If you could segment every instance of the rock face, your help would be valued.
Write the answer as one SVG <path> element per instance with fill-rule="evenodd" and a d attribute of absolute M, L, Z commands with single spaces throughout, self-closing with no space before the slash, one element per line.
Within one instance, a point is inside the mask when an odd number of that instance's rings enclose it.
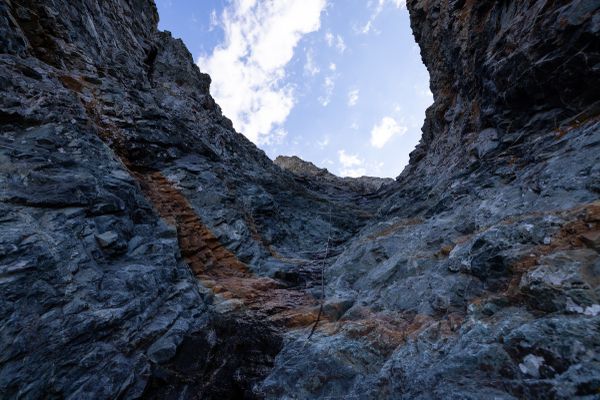
<path fill-rule="evenodd" d="M 313 319 L 318 302 L 308 290 L 299 291 L 294 286 L 310 287 L 319 274 L 313 259 L 321 256 L 329 234 L 335 247 L 359 229 L 378 207 L 355 194 L 333 197 L 309 189 L 282 171 L 232 127 L 208 93 L 210 78 L 199 71 L 182 42 L 157 29 L 158 16 L 152 1 L 132 1 L 0 2 L 0 86 L 2 93 L 0 101 L 0 195 L 1 319 L 0 398 L 111 398 L 199 396 L 203 398 L 250 396 L 253 382 L 267 372 L 283 341 L 277 326 L 308 325 Z"/>
<path fill-rule="evenodd" d="M 316 183 L 320 183 L 326 186 L 333 186 L 367 195 L 374 193 L 381 189 L 385 186 L 394 182 L 392 178 L 383 178 L 363 176 L 355 178 L 347 177 L 339 177 L 332 174 L 326 169 L 317 167 L 313 163 L 305 161 L 296 156 L 278 156 L 274 161 L 275 164 L 284 170 L 289 171 L 305 184 Z M 327 189 L 321 188 L 321 192 Z"/>
<path fill-rule="evenodd" d="M 496 143 L 517 145 L 528 137 L 507 137 L 516 132 L 540 132 L 544 129 L 557 130 L 581 123 L 597 115 L 600 108 L 597 90 L 590 83 L 599 81 L 598 59 L 599 55 L 597 3 L 593 1 L 522 1 L 482 2 L 458 0 L 454 1 L 409 1 L 412 27 L 431 77 L 431 87 L 436 103 L 428 110 L 421 143 L 411 157 L 413 168 L 426 168 L 439 174 L 440 161 L 454 158 L 448 153 L 455 153 L 457 161 L 472 154 L 481 158 L 497 147 Z M 475 145 L 475 149 L 464 145 L 465 141 Z M 428 157 L 425 163 L 416 162 L 423 157 Z"/>
<path fill-rule="evenodd" d="M 437 398 L 441 399 L 596 398 L 600 390 L 600 225 L 600 92 L 600 5 L 593 1 L 477 1 L 407 0 L 413 29 L 430 75 L 435 102 L 428 111 L 421 142 L 397 182 L 341 179 L 297 159 L 279 159 L 277 166 L 233 128 L 209 94 L 210 78 L 199 71 L 182 42 L 157 29 L 158 14 L 151 0 L 6 1 L 0 3 L 0 322 L 0 398 Z"/>

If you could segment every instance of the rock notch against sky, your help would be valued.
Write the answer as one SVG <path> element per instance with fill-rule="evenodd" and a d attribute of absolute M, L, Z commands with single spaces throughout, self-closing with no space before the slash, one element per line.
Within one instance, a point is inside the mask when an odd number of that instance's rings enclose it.
<path fill-rule="evenodd" d="M 420 143 L 410 155 L 410 163 L 396 179 L 342 178 L 297 157 L 279 157 L 275 163 L 235 128 L 210 94 L 211 80 L 181 41 L 158 29 L 158 12 L 152 0 L 9 0 L 0 5 L 0 399 L 280 399 L 347 398 L 370 399 L 596 399 L 600 391 L 600 80 L 600 4 L 593 1 L 508 0 L 500 2 L 427 0 L 407 0 L 412 29 L 430 76 L 435 102 L 427 111 Z M 339 149 L 348 169 L 360 168 L 355 154 Z M 374 141 L 393 143 L 389 135 L 374 131 Z M 269 13 L 270 3 L 241 2 Z M 403 130 L 378 117 L 398 138 Z M 319 21 L 297 27 L 298 31 L 313 29 Z"/>
<path fill-rule="evenodd" d="M 364 175 L 396 177 L 408 162 L 408 155 L 418 142 L 425 110 L 433 101 L 429 86 L 428 75 L 411 32 L 409 14 L 403 3 L 393 0 L 370 1 L 356 0 L 199 2 L 191 0 L 158 0 L 157 5 L 160 16 L 159 27 L 182 39 L 197 61 L 198 66 L 212 77 L 211 93 L 226 115 L 232 119 L 234 128 L 263 149 L 272 160 L 279 155 L 295 155 L 325 167 L 337 175 L 348 176 Z M 349 169 L 338 155 L 341 151 L 355 156 L 360 165 Z M 385 139 L 369 140 L 372 131 Z"/>

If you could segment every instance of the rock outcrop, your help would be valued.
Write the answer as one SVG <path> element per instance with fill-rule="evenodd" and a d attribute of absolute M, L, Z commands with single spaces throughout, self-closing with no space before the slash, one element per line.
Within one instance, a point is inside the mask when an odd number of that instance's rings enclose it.
<path fill-rule="evenodd" d="M 158 14 L 152 1 L 92 1 L 9 1 L 0 3 L 0 85 L 1 161 L 0 190 L 1 321 L 0 398 L 88 398 L 196 396 L 209 399 L 251 394 L 252 383 L 267 372 L 282 343 L 280 326 L 307 326 L 314 320 L 319 302 L 310 290 L 320 274 L 319 262 L 329 235 L 332 248 L 337 247 L 361 227 L 377 208 L 356 194 L 330 196 L 310 190 L 282 171 L 242 135 L 235 132 L 209 94 L 210 78 L 199 71 L 182 42 L 157 29 Z"/>
<path fill-rule="evenodd" d="M 339 177 L 331 173 L 326 168 L 320 168 L 310 162 L 305 161 L 296 156 L 278 156 L 273 162 L 282 169 L 290 172 L 306 184 L 311 184 L 319 183 L 340 188 L 357 192 L 366 195 L 372 194 L 395 181 L 390 178 L 382 178 L 365 176 L 357 177 Z M 321 192 L 328 189 L 324 188 L 319 188 Z"/>
<path fill-rule="evenodd" d="M 334 398 L 545 399 L 596 398 L 600 392 L 600 128 L 599 110 L 600 5 L 593 1 L 532 1 L 407 0 L 413 29 L 430 75 L 435 102 L 428 111 L 421 142 L 397 181 L 339 179 L 309 163 L 279 159 L 280 168 L 234 129 L 209 93 L 210 78 L 199 71 L 182 42 L 157 29 L 158 14 L 151 0 L 7 1 L 0 2 L 0 246 L 0 398 Z"/>

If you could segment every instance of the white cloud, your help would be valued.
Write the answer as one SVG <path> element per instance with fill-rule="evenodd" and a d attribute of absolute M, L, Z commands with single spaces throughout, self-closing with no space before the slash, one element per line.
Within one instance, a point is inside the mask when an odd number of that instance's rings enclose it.
<path fill-rule="evenodd" d="M 359 33 L 366 34 L 373 32 L 379 33 L 373 29 L 373 25 L 378 16 L 379 16 L 387 5 L 392 5 L 399 9 L 406 8 L 406 0 L 378 0 L 374 8 L 368 21 L 361 27 L 355 30 Z M 367 4 L 367 8 L 371 8 L 374 2 L 370 0 Z"/>
<path fill-rule="evenodd" d="M 341 176 L 359 177 L 365 175 L 366 171 L 364 167 L 364 161 L 354 154 L 347 154 L 345 150 L 343 149 L 338 151 L 338 159 L 341 166 L 340 173 Z"/>
<path fill-rule="evenodd" d="M 346 49 L 346 45 L 344 39 L 339 35 L 337 35 L 336 38 L 336 47 L 339 52 L 343 54 Z"/>
<path fill-rule="evenodd" d="M 310 49 L 306 51 L 306 61 L 304 66 L 304 70 L 305 74 L 312 76 L 313 76 L 317 75 L 320 71 L 319 67 L 316 64 L 314 58 L 314 53 L 312 49 Z"/>
<path fill-rule="evenodd" d="M 359 166 L 363 164 L 363 162 L 357 155 L 351 154 L 347 154 L 345 150 L 343 149 L 338 151 L 339 161 L 342 166 L 346 168 L 348 167 Z"/>
<path fill-rule="evenodd" d="M 285 129 L 281 128 L 277 128 L 273 130 L 273 132 L 269 135 L 267 135 L 262 138 L 262 144 L 272 146 L 281 144 L 287 135 L 287 131 Z"/>
<path fill-rule="evenodd" d="M 210 14 L 209 31 L 213 31 L 218 25 L 218 20 L 217 13 L 215 9 L 213 9 Z"/>
<path fill-rule="evenodd" d="M 339 35 L 335 35 L 328 31 L 325 35 L 325 40 L 329 48 L 330 47 L 334 47 L 337 49 L 340 54 L 343 54 L 347 48 L 344 40 L 342 36 L 338 34 Z"/>
<path fill-rule="evenodd" d="M 398 8 L 406 8 L 406 0 L 391 0 L 395 5 Z"/>
<path fill-rule="evenodd" d="M 335 39 L 333 34 L 332 33 L 328 31 L 325 35 L 325 39 L 328 46 L 331 47 L 333 46 L 334 42 Z"/>
<path fill-rule="evenodd" d="M 335 86 L 335 76 L 326 76 L 323 84 L 324 94 L 318 98 L 319 103 L 324 107 L 328 106 L 331 101 L 331 100 Z"/>
<path fill-rule="evenodd" d="M 364 34 L 368 34 L 371 30 L 373 22 L 370 18 L 369 21 L 363 26 L 359 28 L 355 28 L 355 31 L 358 33 Z"/>
<path fill-rule="evenodd" d="M 347 103 L 349 107 L 353 107 L 354 106 L 358 103 L 359 97 L 359 89 L 353 89 L 348 92 L 348 99 Z"/>
<path fill-rule="evenodd" d="M 295 100 L 293 88 L 283 83 L 285 76 L 285 67 L 293 57 L 294 49 L 303 35 L 320 29 L 320 16 L 326 5 L 326 0 L 305 0 L 301 2 L 294 0 L 263 1 L 253 0 L 233 0 L 223 12 L 218 25 L 224 30 L 225 41 L 213 50 L 212 54 L 200 58 L 197 65 L 212 76 L 212 93 L 226 115 L 231 118 L 236 128 L 257 144 L 266 143 L 285 121 L 294 105 Z"/>
<path fill-rule="evenodd" d="M 365 176 L 366 174 L 366 169 L 363 167 L 359 167 L 355 168 L 345 168 L 340 170 L 340 176 L 345 177 L 358 177 Z"/>
<path fill-rule="evenodd" d="M 336 71 L 337 67 L 338 66 L 334 63 L 330 63 L 329 68 L 332 71 Z"/>
<path fill-rule="evenodd" d="M 329 136 L 325 136 L 322 140 L 318 141 L 317 142 L 317 146 L 321 149 L 323 149 L 329 145 L 330 141 L 330 140 Z"/>
<path fill-rule="evenodd" d="M 378 148 L 383 148 L 386 143 L 395 135 L 402 135 L 406 133 L 408 129 L 404 126 L 399 125 L 396 120 L 391 117 L 384 117 L 380 122 L 380 123 L 374 126 L 371 132 L 371 137 L 370 141 L 372 146 Z"/>

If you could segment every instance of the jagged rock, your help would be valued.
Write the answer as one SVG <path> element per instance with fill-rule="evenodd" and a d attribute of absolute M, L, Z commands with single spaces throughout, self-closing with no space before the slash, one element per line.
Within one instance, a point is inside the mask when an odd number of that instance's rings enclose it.
<path fill-rule="evenodd" d="M 498 134 L 495 128 L 488 128 L 479 133 L 477 140 L 476 138 L 475 147 L 478 158 L 482 158 L 489 153 L 497 148 L 499 144 L 498 139 Z"/>
<path fill-rule="evenodd" d="M 589 232 L 583 235 L 582 234 L 581 239 L 587 246 L 600 252 L 600 232 Z"/>
<path fill-rule="evenodd" d="M 158 15 L 151 0 L 0 1 L 0 360 L 0 398 L 255 398 L 546 399 L 595 398 L 600 387 L 600 269 L 597 239 L 600 228 L 600 123 L 598 119 L 599 5 L 594 2 L 407 0 L 412 27 L 429 73 L 435 102 L 427 112 L 421 142 L 398 181 L 340 178 L 296 158 L 279 158 L 276 165 L 234 129 L 209 93 L 210 77 L 200 72 L 182 42 L 157 29 Z M 322 301 L 325 311 L 309 340 Z"/>
<path fill-rule="evenodd" d="M 264 386 L 273 399 L 290 392 L 301 398 L 325 397 L 392 398 L 571 398 L 597 395 L 600 365 L 599 348 L 582 331 L 596 332 L 598 320 L 593 311 L 598 289 L 597 271 L 598 255 L 588 241 L 598 230 L 598 192 L 594 189 L 598 178 L 600 124 L 595 110 L 599 95 L 585 86 L 598 79 L 598 70 L 591 67 L 600 57 L 597 25 L 599 5 L 587 2 L 551 3 L 540 1 L 479 2 L 407 0 L 414 34 L 430 74 L 435 103 L 427 112 L 421 143 L 411 155 L 410 163 L 386 195 L 377 217 L 349 242 L 326 274 L 328 296 L 352 296 L 356 304 L 346 315 L 370 334 L 358 335 L 350 323 L 340 324 L 337 333 L 317 336 L 311 353 L 291 345 L 284 348 Z M 393 330 L 401 337 L 400 344 L 380 359 L 370 352 L 382 336 L 389 344 L 397 343 L 388 335 L 388 320 L 396 321 Z M 520 369 L 528 355 L 545 358 L 536 376 Z M 540 341 L 525 349 L 507 336 L 527 331 Z M 327 377 L 310 385 L 304 369 L 320 371 L 312 375 Z"/>
<path fill-rule="evenodd" d="M 295 175 L 302 178 L 309 178 L 310 182 L 328 183 L 339 187 L 343 187 L 361 193 L 366 194 L 374 192 L 395 181 L 390 178 L 381 178 L 364 176 L 355 178 L 345 177 L 341 178 L 330 173 L 327 169 L 316 167 L 313 163 L 305 161 L 296 156 L 278 156 L 274 161 L 275 165 L 290 172 Z M 325 191 L 326 189 L 320 187 L 320 191 Z"/>

